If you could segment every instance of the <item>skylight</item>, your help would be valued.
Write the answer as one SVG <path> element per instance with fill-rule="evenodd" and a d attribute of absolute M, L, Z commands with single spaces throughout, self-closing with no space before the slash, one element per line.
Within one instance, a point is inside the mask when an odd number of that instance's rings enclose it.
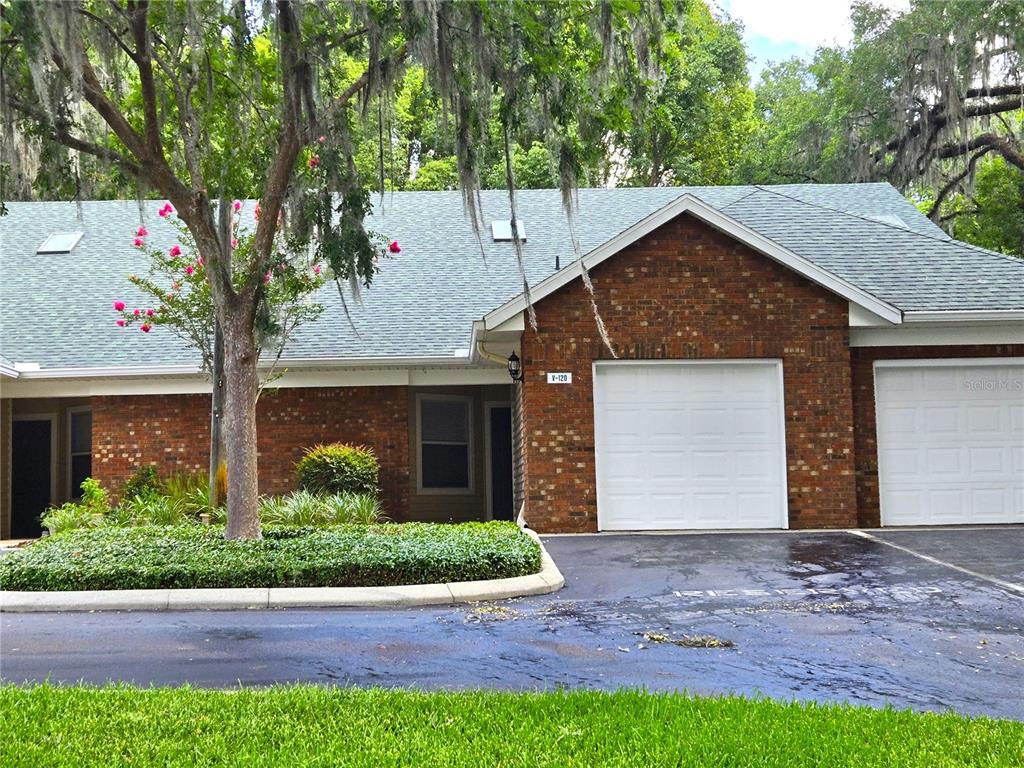
<path fill-rule="evenodd" d="M 512 241 L 511 220 L 494 220 L 492 223 L 492 239 L 497 242 L 504 241 Z M 521 242 L 525 242 L 527 238 L 525 226 L 521 220 L 516 220 L 518 235 Z"/>
<path fill-rule="evenodd" d="M 37 254 L 55 254 L 70 253 L 84 235 L 82 231 L 75 232 L 55 233 L 50 235 L 46 239 L 37 249 Z"/>

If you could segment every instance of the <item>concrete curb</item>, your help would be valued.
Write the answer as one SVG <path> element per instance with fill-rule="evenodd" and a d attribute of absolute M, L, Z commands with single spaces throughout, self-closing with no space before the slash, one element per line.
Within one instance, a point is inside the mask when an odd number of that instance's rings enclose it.
<path fill-rule="evenodd" d="M 541 547 L 542 571 L 532 575 L 503 579 L 437 584 L 370 587 L 179 589 L 70 591 L 56 592 L 0 591 L 0 612 L 140 611 L 193 610 L 244 610 L 286 608 L 361 607 L 368 608 L 422 606 L 485 601 L 556 592 L 564 586 L 564 578 L 534 531 L 523 529 Z"/>

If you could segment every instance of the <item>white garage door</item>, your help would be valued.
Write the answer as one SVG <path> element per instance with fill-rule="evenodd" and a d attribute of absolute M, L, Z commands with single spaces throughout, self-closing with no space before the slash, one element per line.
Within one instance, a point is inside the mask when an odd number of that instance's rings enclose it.
<path fill-rule="evenodd" d="M 780 528 L 786 525 L 785 449 L 781 365 L 779 361 L 723 362 L 612 362 L 595 364 L 594 391 L 596 442 L 598 521 L 601 530 L 715 529 L 724 528 Z"/>
<path fill-rule="evenodd" d="M 1013 359 L 984 364 L 962 361 L 953 364 L 915 363 L 909 366 L 878 363 L 875 369 L 881 523 L 885 525 L 908 525 L 1024 522 L 1024 361 Z"/>

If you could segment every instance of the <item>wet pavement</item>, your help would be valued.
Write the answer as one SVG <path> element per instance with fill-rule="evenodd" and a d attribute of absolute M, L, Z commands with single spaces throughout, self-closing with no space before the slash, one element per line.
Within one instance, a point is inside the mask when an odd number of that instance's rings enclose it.
<path fill-rule="evenodd" d="M 303 681 L 347 685 L 459 689 L 487 687 L 520 690 L 558 687 L 684 689 L 701 694 L 728 693 L 941 710 L 1024 719 L 1024 527 L 874 532 L 869 539 L 846 532 L 804 533 L 571 536 L 544 539 L 567 581 L 561 593 L 481 605 L 393 610 L 357 610 L 54 614 L 0 615 L 0 677 L 8 681 L 129 681 L 137 684 L 227 686 Z M 719 640 L 734 647 L 684 647 Z"/>

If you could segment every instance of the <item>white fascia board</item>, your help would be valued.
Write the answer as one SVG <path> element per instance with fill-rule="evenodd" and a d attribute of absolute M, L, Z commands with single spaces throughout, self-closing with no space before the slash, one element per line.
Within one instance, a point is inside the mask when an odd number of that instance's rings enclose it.
<path fill-rule="evenodd" d="M 1017 322 L 1024 323 L 1024 310 L 946 310 L 944 311 L 908 311 L 904 313 L 904 321 L 910 323 L 914 322 L 927 323 L 972 323 Z"/>
<path fill-rule="evenodd" d="M 1024 321 L 1008 323 L 935 323 L 931 324 L 906 322 L 900 326 L 850 329 L 850 347 L 917 346 L 945 346 L 991 344 L 1024 344 Z"/>
<path fill-rule="evenodd" d="M 469 354 L 449 357 L 400 357 L 378 358 L 361 357 L 343 358 L 298 358 L 279 361 L 276 366 L 269 362 L 260 362 L 259 368 L 266 371 L 275 366 L 278 370 L 298 371 L 321 370 L 341 370 L 359 368 L 386 368 L 399 369 L 428 366 L 464 366 L 470 361 Z M 175 365 L 171 366 L 126 366 L 43 368 L 31 371 L 20 370 L 20 379 L 76 379 L 177 377 L 198 375 L 202 372 L 198 365 Z"/>
<path fill-rule="evenodd" d="M 271 388 L 282 388 L 388 386 L 452 386 L 498 384 L 508 383 L 508 375 L 504 366 L 472 366 L 465 363 L 460 366 L 425 366 L 418 368 L 375 368 L 320 370 L 284 370 L 283 375 L 272 383 Z M 203 375 L 195 374 L 190 376 L 178 376 L 53 379 L 21 379 L 3 382 L 3 398 L 80 397 L 122 395 L 201 394 L 210 392 L 210 384 Z"/>
<path fill-rule="evenodd" d="M 14 379 L 19 377 L 20 373 L 15 367 L 0 363 L 0 376 Z"/>
<path fill-rule="evenodd" d="M 680 215 L 688 213 L 736 240 L 789 268 L 808 279 L 894 324 L 902 322 L 902 312 L 896 307 L 873 296 L 830 272 L 807 260 L 687 193 L 681 196 L 581 257 L 588 270 Z M 575 260 L 539 283 L 531 291 L 531 299 L 535 303 L 562 287 L 580 275 L 580 266 Z M 526 309 L 526 295 L 522 294 L 487 314 L 484 318 L 485 328 L 495 328 Z"/>

